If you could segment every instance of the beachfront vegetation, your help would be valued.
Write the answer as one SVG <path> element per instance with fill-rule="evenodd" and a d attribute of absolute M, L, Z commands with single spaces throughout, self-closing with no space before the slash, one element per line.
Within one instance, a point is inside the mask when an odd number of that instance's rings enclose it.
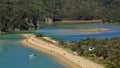
<path fill-rule="evenodd" d="M 41 34 L 36 34 L 36 37 L 43 37 L 43 35 Z"/>
<path fill-rule="evenodd" d="M 114 38 L 107 39 L 107 38 L 98 39 L 92 38 L 82 39 L 79 41 L 73 41 L 69 42 L 63 41 L 62 40 L 59 42 L 62 47 L 72 50 L 72 51 L 77 53 L 79 56 L 83 56 L 89 59 L 93 60 L 98 63 L 102 64 L 106 67 L 104 68 L 119 68 L 120 66 L 120 57 L 119 59 L 120 55 L 120 44 L 119 40 L 120 42 L 120 37 L 116 37 Z"/>
<path fill-rule="evenodd" d="M 39 28 L 39 25 L 40 21 L 45 21 L 47 23 L 52 23 L 53 21 L 68 20 L 92 20 L 99 19 L 103 21 L 103 23 L 119 23 L 120 21 L 120 4 L 120 0 L 0 0 L 0 33 L 5 32 L 12 30 L 17 30 L 15 31 L 24 30 L 28 30 L 35 29 Z"/>

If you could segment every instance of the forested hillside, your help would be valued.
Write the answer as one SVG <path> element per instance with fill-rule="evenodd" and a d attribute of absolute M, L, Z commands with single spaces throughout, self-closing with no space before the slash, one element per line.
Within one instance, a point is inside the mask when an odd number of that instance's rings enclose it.
<path fill-rule="evenodd" d="M 120 0 L 0 0 L 0 33 L 3 32 L 5 32 L 11 30 L 21 30 L 35 29 L 39 28 L 39 27 L 38 23 L 43 20 L 47 22 L 48 23 L 50 23 L 55 20 L 93 20 L 97 19 L 101 20 L 105 23 L 119 23 L 120 21 L 120 4 Z"/>

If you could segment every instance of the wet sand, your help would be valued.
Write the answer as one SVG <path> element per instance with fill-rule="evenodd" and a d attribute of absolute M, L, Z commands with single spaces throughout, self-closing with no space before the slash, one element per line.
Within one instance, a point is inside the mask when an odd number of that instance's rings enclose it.
<path fill-rule="evenodd" d="M 82 28 L 80 29 L 73 29 L 69 30 L 69 29 L 60 30 L 58 31 L 65 32 L 100 32 L 111 31 L 111 29 L 107 28 Z"/>
<path fill-rule="evenodd" d="M 111 29 L 107 28 L 85 28 L 81 29 L 77 30 L 79 29 L 75 30 L 73 31 L 75 32 L 102 32 L 107 31 L 111 31 Z"/>
<path fill-rule="evenodd" d="M 22 36 L 27 38 L 21 41 L 20 42 L 26 46 L 36 50 L 41 51 L 48 54 L 53 57 L 56 59 L 54 60 L 56 60 L 62 64 L 64 66 L 66 67 L 64 68 L 82 68 L 80 66 L 74 63 L 68 59 L 57 53 L 53 52 L 50 51 L 50 50 L 42 48 L 38 46 L 35 46 L 35 45 L 28 42 L 28 38 L 31 38 L 29 37 L 34 35 L 31 34 L 23 34 Z"/>
<path fill-rule="evenodd" d="M 104 68 L 102 66 L 91 61 L 79 56 L 73 55 L 73 54 L 68 52 L 61 48 L 56 46 L 57 45 L 49 43 L 46 41 L 41 39 L 37 39 L 34 35 L 30 34 L 23 34 L 22 36 L 26 37 L 26 39 L 22 40 L 21 43 L 26 44 L 24 45 L 34 49 L 44 52 L 52 56 L 57 60 L 63 65 L 67 68 Z"/>
<path fill-rule="evenodd" d="M 75 23 L 73 24 L 78 23 L 94 23 L 99 22 L 99 23 L 103 21 L 100 20 L 64 20 L 57 23 Z"/>

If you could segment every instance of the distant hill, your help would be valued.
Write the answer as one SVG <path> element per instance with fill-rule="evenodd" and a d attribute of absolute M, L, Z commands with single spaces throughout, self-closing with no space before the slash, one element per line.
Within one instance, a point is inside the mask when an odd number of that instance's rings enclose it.
<path fill-rule="evenodd" d="M 120 4 L 120 0 L 0 0 L 0 33 L 3 32 L 5 32 L 11 30 L 28 30 L 35 29 L 39 28 L 39 22 L 41 21 L 45 21 L 45 22 L 50 24 L 56 20 L 102 20 L 103 23 L 120 23 Z"/>

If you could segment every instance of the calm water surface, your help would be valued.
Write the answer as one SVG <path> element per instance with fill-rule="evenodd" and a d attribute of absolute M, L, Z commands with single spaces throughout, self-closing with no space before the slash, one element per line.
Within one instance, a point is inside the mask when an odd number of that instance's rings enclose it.
<path fill-rule="evenodd" d="M 48 36 L 53 37 L 64 40 L 71 40 L 69 41 L 74 40 L 79 40 L 85 38 L 105 38 L 116 37 L 120 37 L 120 25 L 115 25 L 111 26 L 113 25 L 109 25 L 94 23 L 96 24 L 79 24 L 65 25 L 52 25 L 48 27 L 44 28 L 41 29 L 36 31 L 35 33 L 39 34 L 38 33 L 45 35 L 46 36 Z M 68 32 L 67 30 L 82 29 L 83 28 L 106 28 L 113 29 L 111 31 L 99 32 L 71 32 L 73 31 L 69 32 L 71 31 Z"/>
<path fill-rule="evenodd" d="M 24 38 L 20 37 L 22 36 L 14 35 L 12 36 L 11 34 L 10 36 L 8 35 L 4 36 L 0 36 L 0 40 L 5 41 L 4 43 L 0 43 L 0 68 L 64 68 L 62 65 L 53 58 L 50 56 L 44 53 L 40 52 L 37 51 L 26 47 L 22 44 L 17 41 L 19 41 Z M 30 55 L 28 54 L 33 54 L 33 53 L 37 55 L 39 57 L 32 59 L 31 60 L 28 56 Z"/>
<path fill-rule="evenodd" d="M 0 43 L 0 68 L 65 68 L 62 65 L 50 56 L 41 52 L 39 52 L 35 50 L 33 50 L 24 46 L 17 41 L 19 41 L 24 38 L 18 35 L 3 35 L 5 36 L 0 36 L 0 40 L 5 41 L 4 43 Z M 115 26 L 100 24 L 76 24 L 78 25 L 74 24 L 76 25 L 52 25 L 48 27 L 40 29 L 40 30 L 35 31 L 35 33 L 39 33 L 44 35 L 47 36 L 53 37 L 65 40 L 79 40 L 83 38 L 105 38 L 116 37 L 120 37 L 120 26 Z M 82 28 L 108 28 L 112 29 L 111 31 L 101 32 L 70 32 L 70 31 L 68 32 L 67 30 L 81 29 Z M 39 57 L 38 58 L 32 59 L 29 58 L 28 55 L 33 53 L 35 54 Z"/>

